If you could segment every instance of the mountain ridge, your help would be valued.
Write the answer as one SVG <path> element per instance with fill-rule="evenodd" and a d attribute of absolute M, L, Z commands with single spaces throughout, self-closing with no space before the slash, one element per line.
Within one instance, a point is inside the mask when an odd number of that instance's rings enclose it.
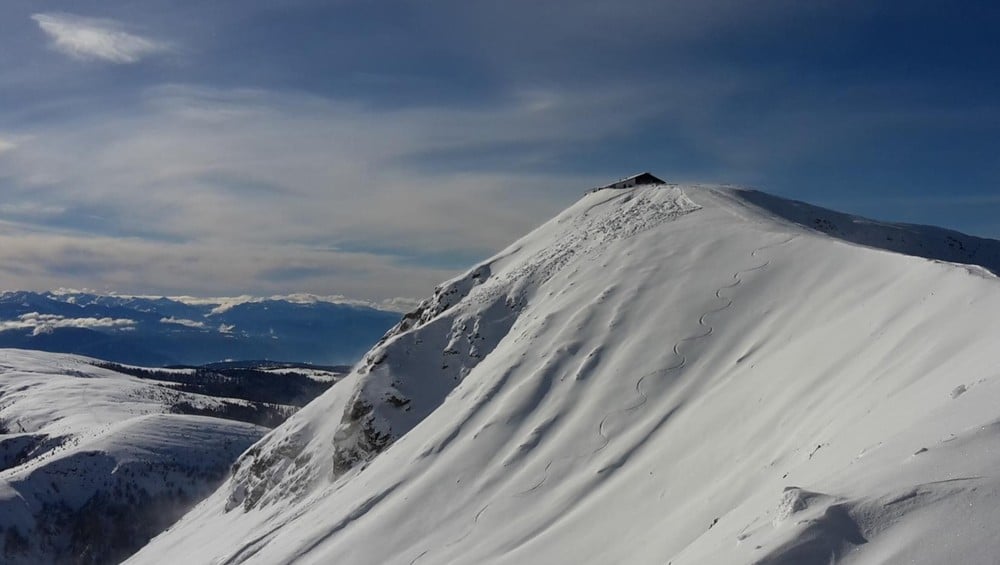
<path fill-rule="evenodd" d="M 994 275 L 1000 275 L 1000 241 L 966 234 L 953 230 L 927 225 L 879 221 L 827 209 L 800 201 L 776 197 L 765 192 L 741 187 L 731 194 L 740 200 L 775 218 L 790 222 L 850 243 L 922 258 L 982 267 Z"/>

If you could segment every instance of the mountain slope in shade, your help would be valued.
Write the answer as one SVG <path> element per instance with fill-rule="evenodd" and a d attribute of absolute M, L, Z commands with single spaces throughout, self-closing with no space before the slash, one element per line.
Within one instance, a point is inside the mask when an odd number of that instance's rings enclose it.
<path fill-rule="evenodd" d="M 990 272 L 1000 242 L 980 240 L 976 253 L 958 256 L 937 229 L 875 223 L 735 189 L 662 185 L 593 193 L 488 261 L 444 285 L 386 336 L 349 375 L 245 453 L 224 486 L 128 562 L 417 564 L 500 563 L 894 563 L 987 562 L 999 552 L 1000 484 L 1000 349 L 1000 284 Z M 889 243 L 902 230 L 909 234 L 906 244 Z M 948 263 L 963 258 L 983 265 Z"/>

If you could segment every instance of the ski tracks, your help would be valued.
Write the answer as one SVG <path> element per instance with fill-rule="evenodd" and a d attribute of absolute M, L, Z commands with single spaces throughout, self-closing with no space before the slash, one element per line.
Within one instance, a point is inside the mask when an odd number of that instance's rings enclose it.
<path fill-rule="evenodd" d="M 681 370 L 687 366 L 688 358 L 681 350 L 682 345 L 709 337 L 715 330 L 714 326 L 707 321 L 708 317 L 733 307 L 734 299 L 723 296 L 723 292 L 736 287 L 742 284 L 744 275 L 765 269 L 772 263 L 768 258 L 761 264 L 734 272 L 731 278 L 732 282 L 715 290 L 714 297 L 725 302 L 720 306 L 703 312 L 698 319 L 698 323 L 703 329 L 700 333 L 682 338 L 675 342 L 670 349 L 677 361 L 674 365 L 645 374 L 637 379 L 634 386 L 636 399 L 631 405 L 611 411 L 605 414 L 598 424 L 597 433 L 601 444 L 589 453 L 579 455 L 570 455 L 550 460 L 544 468 L 542 478 L 530 487 L 508 497 L 517 498 L 526 496 L 540 489 L 548 480 L 551 468 L 558 462 L 593 456 L 608 447 L 612 438 L 607 432 L 608 421 L 614 417 L 632 412 L 641 408 L 648 402 L 649 397 L 643 386 L 650 377 L 657 376 L 661 377 L 669 373 Z M 452 547 L 469 537 L 476 528 L 481 518 L 494 501 L 490 501 L 480 508 L 474 516 L 469 527 L 463 534 L 444 545 L 441 549 Z M 761 252 L 788 244 L 798 237 L 794 235 L 783 241 L 758 247 L 750 251 L 750 258 L 756 258 Z M 430 548 L 421 552 L 410 561 L 410 565 L 415 565 L 430 552 Z M 590 207 L 596 207 L 618 198 L 617 196 Z"/>
<path fill-rule="evenodd" d="M 743 276 L 749 273 L 765 269 L 771 263 L 770 258 L 759 265 L 734 272 L 731 278 L 733 282 L 718 288 L 714 294 L 718 299 L 726 301 L 722 306 L 706 311 L 699 316 L 698 323 L 704 329 L 701 333 L 683 338 L 674 343 L 671 350 L 678 361 L 673 366 L 655 371 L 642 376 L 636 381 L 635 389 L 638 399 L 636 403 L 630 406 L 607 413 L 599 423 L 597 433 L 602 443 L 590 454 L 595 454 L 606 448 L 611 441 L 606 431 L 608 420 L 615 416 L 628 413 L 642 407 L 648 400 L 648 396 L 643 390 L 642 386 L 646 379 L 655 375 L 661 377 L 669 373 L 683 369 L 687 364 L 688 358 L 681 350 L 681 345 L 709 337 L 713 333 L 715 328 L 706 321 L 709 316 L 719 313 L 732 307 L 734 303 L 733 299 L 722 295 L 723 291 L 734 288 L 743 283 Z M 781 242 L 757 247 L 750 252 L 750 257 L 755 258 L 760 252 L 790 243 L 797 236 L 792 236 Z M 545 469 L 551 468 L 551 462 Z"/>
<path fill-rule="evenodd" d="M 446 549 L 456 545 L 471 535 L 476 528 L 482 516 L 488 509 L 493 502 L 489 502 L 482 507 L 475 515 L 468 529 L 463 534 L 444 545 L 440 549 Z M 409 565 L 415 565 L 431 551 L 428 549 L 423 551 L 413 558 L 409 563 Z"/>

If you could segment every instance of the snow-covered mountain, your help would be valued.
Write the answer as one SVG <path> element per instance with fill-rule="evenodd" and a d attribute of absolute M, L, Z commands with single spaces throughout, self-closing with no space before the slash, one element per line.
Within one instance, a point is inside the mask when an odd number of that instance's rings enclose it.
<path fill-rule="evenodd" d="M 132 558 L 128 563 L 583 564 L 990 563 L 999 552 L 1000 484 L 1000 280 L 1000 243 L 942 230 L 864 220 L 757 193 L 720 187 L 660 185 L 590 192 L 572 207 L 482 264 L 443 285 L 374 347 L 352 373 L 245 453 L 220 489 Z"/>
<path fill-rule="evenodd" d="M 149 369 L 121 366 L 85 357 L 0 348 L 0 562 L 7 564 L 75 563 L 100 564 L 120 562 L 219 485 L 238 456 L 269 429 L 255 424 L 279 422 L 296 410 L 296 399 L 308 400 L 329 386 L 333 373 L 284 367 L 269 370 Z"/>
<path fill-rule="evenodd" d="M 265 359 L 323 364 L 353 363 L 388 329 L 399 320 L 399 314 L 362 304 L 338 302 L 336 297 L 317 297 L 309 295 L 263 298 L 246 297 L 207 299 L 104 295 L 75 291 L 43 292 L 11 291 L 0 293 L 0 347 L 29 349 L 86 355 L 113 361 L 147 366 L 196 365 L 232 359 Z"/>

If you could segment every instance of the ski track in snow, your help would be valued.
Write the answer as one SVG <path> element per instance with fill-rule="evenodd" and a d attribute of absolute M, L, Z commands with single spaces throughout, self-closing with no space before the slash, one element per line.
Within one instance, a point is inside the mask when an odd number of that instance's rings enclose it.
<path fill-rule="evenodd" d="M 592 205 L 582 212 L 582 217 L 588 217 L 591 211 L 597 208 L 608 204 L 616 200 L 624 198 L 627 203 L 634 195 L 635 190 L 623 190 L 621 194 L 616 195 L 601 201 Z"/>
<path fill-rule="evenodd" d="M 656 375 L 662 376 L 668 373 L 681 370 L 687 365 L 688 359 L 680 350 L 682 344 L 691 342 L 709 337 L 714 331 L 714 327 L 706 321 L 707 317 L 721 312 L 733 306 L 734 300 L 725 298 L 721 294 L 723 290 L 734 288 L 743 282 L 742 275 L 766 268 L 772 261 L 768 260 L 763 263 L 754 267 L 737 271 L 732 276 L 734 282 L 717 289 L 714 294 L 717 298 L 727 301 L 723 306 L 702 313 L 699 317 L 698 322 L 704 329 L 703 333 L 683 338 L 674 343 L 671 349 L 674 355 L 679 361 L 673 366 L 648 373 L 637 379 L 634 388 L 639 400 L 633 405 L 610 412 L 603 417 L 598 426 L 598 435 L 602 442 L 600 446 L 587 455 L 594 455 L 606 448 L 610 443 L 611 439 L 606 432 L 607 423 L 614 416 L 631 412 L 640 408 L 648 402 L 648 394 L 643 391 L 642 385 L 647 378 Z M 794 236 L 782 242 L 756 248 L 750 253 L 750 257 L 756 257 L 759 252 L 784 245 L 792 241 Z M 547 475 L 540 483 L 522 494 L 535 490 L 546 480 Z M 552 460 L 545 468 L 547 472 L 556 460 Z"/>
<path fill-rule="evenodd" d="M 671 350 L 679 362 L 673 366 L 648 373 L 638 378 L 634 386 L 638 400 L 632 405 L 609 412 L 602 418 L 598 426 L 597 432 L 602 444 L 586 454 L 570 455 L 550 460 L 544 468 L 542 478 L 530 487 L 513 494 L 509 498 L 524 497 L 540 489 L 548 480 L 550 470 L 556 462 L 592 457 L 606 448 L 610 443 L 612 438 L 605 431 L 609 419 L 614 416 L 631 412 L 643 407 L 648 401 L 648 395 L 643 389 L 643 384 L 647 378 L 656 375 L 660 376 L 683 369 L 687 364 L 688 358 L 679 350 L 682 344 L 706 338 L 714 332 L 714 327 L 706 321 L 706 317 L 725 311 L 734 305 L 734 299 L 722 296 L 722 291 L 734 288 L 742 284 L 744 275 L 767 268 L 772 263 L 769 259 L 758 265 L 736 271 L 732 276 L 733 282 L 718 288 L 714 294 L 718 299 L 725 300 L 725 304 L 720 307 L 706 311 L 699 316 L 698 323 L 705 329 L 703 333 L 682 338 L 673 344 Z M 494 502 L 490 501 L 480 508 L 474 516 L 468 529 L 458 537 L 443 545 L 440 549 L 447 549 L 460 543 L 472 535 L 479 523 L 481 518 Z M 749 254 L 751 258 L 756 258 L 760 252 L 786 245 L 798 237 L 794 235 L 783 241 L 754 248 Z M 408 565 L 415 565 L 430 553 L 431 549 L 424 549 L 410 561 Z M 603 201 L 592 206 L 585 211 L 584 216 L 594 208 L 631 194 L 630 192 Z"/>
<path fill-rule="evenodd" d="M 293 565 L 323 543 L 334 536 L 353 522 L 360 519 L 369 513 L 373 509 L 383 500 L 389 497 L 400 485 L 400 483 L 396 483 L 358 505 L 349 513 L 339 521 L 322 536 L 312 541 L 308 546 L 301 548 L 288 560 L 283 563 L 283 565 Z"/>

